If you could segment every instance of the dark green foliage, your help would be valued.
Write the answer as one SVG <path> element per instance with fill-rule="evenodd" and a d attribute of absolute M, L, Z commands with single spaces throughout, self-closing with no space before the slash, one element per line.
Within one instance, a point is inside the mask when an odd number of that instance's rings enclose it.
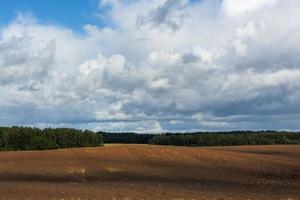
<path fill-rule="evenodd" d="M 20 127 L 11 127 L 13 128 L 0 127 L 0 150 L 41 150 L 61 148 L 80 147 L 86 147 L 103 146 L 103 138 L 101 134 L 88 131 L 83 131 L 74 129 L 62 128 L 53 129 L 49 128 L 45 129 L 32 128 Z"/>
<path fill-rule="evenodd" d="M 149 144 L 165 145 L 188 146 L 223 146 L 246 145 L 255 145 L 278 144 L 300 144 L 300 133 L 277 132 L 273 131 L 263 131 L 259 132 L 245 131 L 238 131 L 234 132 L 209 133 L 176 134 L 165 134 L 156 136 L 149 140 Z"/>
<path fill-rule="evenodd" d="M 103 136 L 104 142 L 107 143 L 116 143 L 135 144 L 147 144 L 149 140 L 155 136 L 154 134 L 146 134 L 128 133 L 114 133 L 102 132 L 98 132 L 101 133 Z"/>
<path fill-rule="evenodd" d="M 50 140 L 45 137 L 41 136 L 37 136 L 32 138 L 31 137 L 30 142 L 26 149 L 45 150 L 48 149 L 53 149 L 58 148 L 58 146 L 55 142 Z"/>

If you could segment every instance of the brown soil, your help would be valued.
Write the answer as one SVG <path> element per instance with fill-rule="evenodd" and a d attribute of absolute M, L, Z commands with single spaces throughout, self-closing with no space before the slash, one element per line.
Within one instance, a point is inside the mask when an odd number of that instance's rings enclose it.
<path fill-rule="evenodd" d="M 97 148 L 68 149 L 45 151 L 10 152 L 0 152 L 0 200 L 9 199 L 63 199 L 67 200 L 92 199 L 183 199 L 300 199 L 300 145 L 261 146 L 222 147 L 200 148 L 139 145 L 115 145 Z"/>

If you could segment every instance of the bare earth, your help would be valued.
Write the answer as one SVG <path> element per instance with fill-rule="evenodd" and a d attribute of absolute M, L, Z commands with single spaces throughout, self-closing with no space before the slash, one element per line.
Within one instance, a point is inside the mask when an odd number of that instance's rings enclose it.
<path fill-rule="evenodd" d="M 223 147 L 201 148 L 156 146 L 144 145 L 113 145 L 99 148 L 65 149 L 61 150 L 16 152 L 0 152 L 0 199 L 63 199 L 68 200 L 91 199 L 202 199 L 300 199 L 300 145 L 262 146 Z"/>

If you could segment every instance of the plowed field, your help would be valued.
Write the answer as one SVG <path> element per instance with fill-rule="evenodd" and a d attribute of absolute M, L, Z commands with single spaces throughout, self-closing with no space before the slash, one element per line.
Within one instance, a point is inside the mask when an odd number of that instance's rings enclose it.
<path fill-rule="evenodd" d="M 201 148 L 140 145 L 116 145 L 96 148 L 85 148 L 42 151 L 0 152 L 0 199 L 77 199 L 199 199 L 300 199 L 300 145 L 262 146 L 214 147 Z"/>

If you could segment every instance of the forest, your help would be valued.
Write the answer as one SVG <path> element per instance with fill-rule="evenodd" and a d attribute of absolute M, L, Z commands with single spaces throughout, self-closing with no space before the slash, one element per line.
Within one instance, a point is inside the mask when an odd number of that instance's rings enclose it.
<path fill-rule="evenodd" d="M 149 144 L 164 145 L 189 146 L 224 146 L 247 145 L 260 145 L 283 144 L 300 144 L 300 133 L 290 132 L 262 131 L 235 131 L 231 132 L 198 133 L 180 134 L 169 134 L 171 133 L 166 134 L 158 135 L 154 137 L 149 140 Z"/>
<path fill-rule="evenodd" d="M 157 135 L 155 134 L 147 134 L 128 132 L 116 133 L 102 132 L 98 132 L 103 135 L 104 144 L 105 143 L 115 143 L 134 144 L 148 144 L 149 140 L 155 136 Z"/>
<path fill-rule="evenodd" d="M 0 127 L 0 151 L 15 150 L 42 150 L 62 148 L 84 147 L 88 147 L 103 146 L 103 138 L 101 134 L 92 132 L 87 130 L 83 131 L 74 129 L 64 128 L 48 128 L 44 129 L 24 127 L 10 127 L 12 128 L 4 127 Z"/>
<path fill-rule="evenodd" d="M 242 131 L 220 132 L 207 132 L 181 133 L 143 134 L 130 132 L 124 133 L 98 132 L 97 133 L 86 130 L 85 131 L 67 128 L 45 128 L 45 129 L 25 127 L 0 127 L 0 151 L 15 150 L 42 150 L 62 148 L 87 147 L 91 147 L 102 146 L 106 143 L 140 144 L 166 145 L 185 146 L 223 146 L 246 145 L 258 145 L 281 144 L 300 144 L 300 133 L 292 132 L 262 131 Z"/>

